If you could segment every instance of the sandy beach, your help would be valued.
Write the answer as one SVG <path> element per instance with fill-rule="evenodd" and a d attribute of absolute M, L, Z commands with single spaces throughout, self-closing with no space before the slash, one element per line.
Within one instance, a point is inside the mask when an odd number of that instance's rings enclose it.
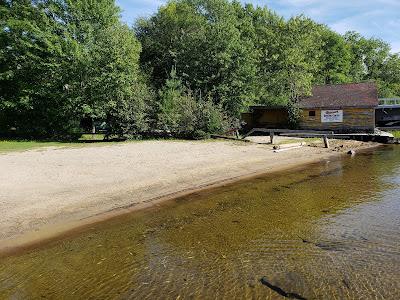
<path fill-rule="evenodd" d="M 45 229 L 61 227 L 65 224 L 89 223 L 92 218 L 131 211 L 155 205 L 161 201 L 214 185 L 222 184 L 259 174 L 272 172 L 341 155 L 351 149 L 363 149 L 377 146 L 375 144 L 350 141 L 332 141 L 331 149 L 324 149 L 321 145 L 300 148 L 274 154 L 271 145 L 225 141 L 142 141 L 115 145 L 68 148 L 46 148 L 22 152 L 13 152 L 0 155 L 0 242 L 4 247 L 24 236 L 40 232 Z"/>

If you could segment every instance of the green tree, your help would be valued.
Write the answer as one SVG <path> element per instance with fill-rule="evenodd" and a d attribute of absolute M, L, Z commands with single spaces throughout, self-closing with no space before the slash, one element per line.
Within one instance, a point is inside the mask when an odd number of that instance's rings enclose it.
<path fill-rule="evenodd" d="M 398 54 L 391 54 L 389 45 L 382 40 L 366 38 L 355 32 L 349 32 L 342 36 L 304 16 L 297 16 L 286 20 L 266 7 L 258 7 L 235 0 L 170 0 L 149 18 L 138 20 L 134 30 L 122 24 L 119 17 L 120 11 L 113 0 L 2 0 L 0 4 L 0 134 L 13 132 L 24 136 L 63 137 L 78 135 L 81 130 L 82 120 L 89 124 L 99 121 L 106 121 L 111 134 L 135 136 L 158 129 L 180 137 L 198 137 L 221 131 L 251 103 L 287 105 L 294 127 L 298 118 L 297 104 L 300 98 L 310 94 L 312 85 L 372 80 L 378 83 L 380 97 L 400 96 L 400 59 Z"/>
<path fill-rule="evenodd" d="M 179 129 L 180 112 L 179 107 L 184 100 L 184 88 L 181 81 L 177 76 L 175 67 L 171 69 L 170 78 L 166 80 L 165 86 L 160 90 L 159 100 L 158 121 L 158 127 L 164 131 L 173 132 L 177 132 Z M 186 107 L 191 111 L 193 109 L 190 107 Z"/>
<path fill-rule="evenodd" d="M 399 85 L 400 85 L 399 70 L 400 63 L 398 54 L 390 54 L 391 49 L 389 44 L 379 39 L 372 38 L 368 39 L 355 32 L 348 32 L 343 36 L 351 49 L 352 59 L 351 78 L 352 76 L 353 81 L 372 80 L 378 84 L 379 97 L 391 97 L 400 96 Z"/>
<path fill-rule="evenodd" d="M 165 86 L 160 90 L 160 95 L 157 127 L 166 133 L 176 137 L 187 138 L 193 138 L 197 139 L 209 137 L 210 134 L 221 133 L 229 126 L 228 118 L 225 114 L 220 106 L 215 104 L 211 96 L 203 97 L 197 96 L 189 89 L 185 87 L 177 76 L 175 68 L 173 68 L 170 75 L 170 78 L 166 80 Z"/>
<path fill-rule="evenodd" d="M 160 88 L 167 78 L 171 67 L 176 66 L 177 74 L 190 89 L 200 91 L 205 95 L 210 93 L 216 104 L 222 104 L 229 113 L 237 116 L 243 108 L 254 100 L 254 83 L 256 71 L 256 66 L 252 41 L 242 36 L 240 28 L 241 23 L 232 4 L 225 0 L 179 0 L 170 1 L 148 20 L 141 20 L 137 23 L 136 30 L 143 47 L 141 61 L 145 69 L 151 73 L 156 87 Z"/>
<path fill-rule="evenodd" d="M 317 76 L 320 84 L 334 84 L 351 82 L 352 80 L 350 73 L 352 68 L 351 61 L 351 50 L 349 45 L 342 36 L 323 26 L 321 31 L 322 45 L 321 66 Z"/>
<path fill-rule="evenodd" d="M 262 54 L 259 67 L 260 71 L 261 84 L 265 86 L 267 97 L 263 102 L 288 106 L 290 114 L 290 123 L 294 126 L 296 125 L 299 117 L 297 104 L 301 97 L 305 96 L 310 94 L 315 77 L 321 66 L 320 58 L 321 56 L 321 44 L 320 33 L 318 29 L 318 25 L 311 20 L 302 16 L 298 16 L 286 21 L 273 17 L 272 22 L 268 22 L 268 28 L 263 28 L 259 29 L 262 48 Z"/>
<path fill-rule="evenodd" d="M 127 129 L 137 131 L 146 130 L 145 111 L 150 92 L 144 93 L 145 87 L 139 69 L 139 54 L 141 49 L 133 31 L 119 22 L 119 10 L 113 0 L 88 1 L 84 0 L 38 0 L 34 1 L 4 1 L 1 8 L 2 18 L 0 38 L 5 46 L 1 51 L 0 88 L 1 94 L 0 113 L 4 118 L 2 132 L 14 126 L 19 134 L 47 137 L 66 136 L 80 132 L 79 124 L 82 119 L 99 120 L 113 120 L 112 128 L 121 132 L 122 121 L 125 120 L 124 133 Z M 122 112 L 129 111 L 128 115 Z M 133 123 L 128 126 L 126 122 Z"/>
<path fill-rule="evenodd" d="M 385 61 L 382 66 L 380 71 L 380 75 L 378 80 L 379 90 L 379 96 L 384 98 L 387 97 L 400 97 L 400 58 L 399 54 L 391 54 Z"/>
<path fill-rule="evenodd" d="M 62 26 L 47 15 L 45 3 L 39 2 L 34 5 L 29 1 L 8 1 L 2 3 L 1 33 L 2 46 L 0 78 L 0 109 L 4 121 L 3 126 L 13 127 L 25 133 L 32 133 L 36 131 L 39 135 L 52 134 L 59 125 L 64 122 L 64 127 L 67 131 L 76 124 L 68 117 L 73 115 L 73 106 L 64 105 L 62 98 L 62 79 L 65 74 L 62 70 L 63 62 L 67 60 L 71 42 L 61 34 Z M 46 131 L 44 123 L 48 124 Z"/>

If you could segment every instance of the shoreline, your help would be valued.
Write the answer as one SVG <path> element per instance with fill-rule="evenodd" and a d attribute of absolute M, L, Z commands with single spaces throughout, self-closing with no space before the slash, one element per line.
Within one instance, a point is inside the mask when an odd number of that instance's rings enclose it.
<path fill-rule="evenodd" d="M 0 250 L 0 258 L 19 254 L 34 249 L 43 247 L 57 241 L 76 236 L 85 231 L 91 230 L 93 226 L 122 217 L 126 215 L 160 206 L 167 203 L 172 200 L 182 198 L 195 193 L 208 191 L 223 186 L 228 186 L 237 182 L 251 180 L 255 178 L 283 172 L 291 170 L 302 169 L 310 165 L 322 162 L 327 160 L 340 159 L 347 155 L 345 151 L 333 152 L 329 149 L 324 149 L 324 151 L 317 153 L 312 153 L 306 157 L 296 157 L 296 155 L 292 155 L 287 158 L 287 153 L 285 162 L 279 165 L 273 164 L 268 160 L 259 167 L 251 167 L 247 165 L 246 172 L 240 172 L 234 175 L 228 172 L 218 179 L 198 184 L 194 182 L 188 187 L 184 189 L 179 189 L 170 193 L 166 193 L 137 202 L 132 202 L 105 210 L 99 209 L 96 213 L 92 213 L 86 216 L 78 218 L 71 213 L 70 220 L 61 218 L 48 223 L 35 229 L 26 231 L 21 234 L 13 235 L 5 239 L 0 239 L 1 243 Z M 371 151 L 384 145 L 373 143 L 364 143 L 358 142 L 359 145 L 352 147 L 359 153 Z M 311 149 L 314 147 L 302 147 L 304 148 L 288 151 L 294 154 L 299 154 Z M 126 197 L 126 195 L 122 194 L 118 196 L 114 194 L 114 199 Z M 346 141 L 338 141 L 342 144 L 346 144 Z M 354 146 L 354 142 L 350 145 Z"/>

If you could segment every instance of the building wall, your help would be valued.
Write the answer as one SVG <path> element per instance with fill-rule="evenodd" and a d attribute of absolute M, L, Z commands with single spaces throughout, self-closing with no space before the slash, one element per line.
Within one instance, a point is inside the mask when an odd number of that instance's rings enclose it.
<path fill-rule="evenodd" d="M 245 123 L 245 126 L 249 128 L 253 128 L 253 113 L 247 112 L 241 114 L 241 121 Z"/>
<path fill-rule="evenodd" d="M 343 122 L 339 123 L 323 123 L 321 120 L 321 110 L 325 109 L 303 109 L 301 113 L 301 117 L 300 126 L 301 129 L 320 130 L 331 130 L 337 132 L 345 132 L 368 131 L 373 131 L 375 127 L 375 108 L 343 108 Z M 310 117 L 309 114 L 310 111 L 315 111 L 315 117 Z"/>
<path fill-rule="evenodd" d="M 287 109 L 278 109 L 270 110 L 266 109 L 264 110 L 258 110 L 254 111 L 253 116 L 253 123 L 255 127 L 268 128 L 272 128 L 285 127 L 288 122 L 288 114 L 286 110 Z"/>
<path fill-rule="evenodd" d="M 286 109 L 257 109 L 252 112 L 248 113 L 241 113 L 241 119 L 245 124 L 244 129 L 249 130 L 253 128 L 286 128 L 288 123 L 288 114 Z"/>

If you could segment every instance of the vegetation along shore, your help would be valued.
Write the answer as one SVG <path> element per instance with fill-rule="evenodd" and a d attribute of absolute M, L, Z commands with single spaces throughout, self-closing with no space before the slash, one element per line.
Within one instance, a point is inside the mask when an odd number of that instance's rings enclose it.
<path fill-rule="evenodd" d="M 364 37 L 355 31 L 341 35 L 305 16 L 296 16 L 286 19 L 266 7 L 260 7 L 228 0 L 179 0 L 169 1 L 150 17 L 132 20 L 132 28 L 120 21 L 120 10 L 112 0 L 40 1 L 2 1 L 0 8 L 1 19 L 0 86 L 0 136 L 48 139 L 77 139 L 84 132 L 99 130 L 107 132 L 107 137 L 141 138 L 151 136 L 163 136 L 200 139 L 238 125 L 240 112 L 246 111 L 249 105 L 266 104 L 287 106 L 291 114 L 292 127 L 296 125 L 298 114 L 296 103 L 302 96 L 309 95 L 313 85 L 373 81 L 378 85 L 379 97 L 400 97 L 400 57 L 392 52 L 389 44 L 379 39 Z"/>

